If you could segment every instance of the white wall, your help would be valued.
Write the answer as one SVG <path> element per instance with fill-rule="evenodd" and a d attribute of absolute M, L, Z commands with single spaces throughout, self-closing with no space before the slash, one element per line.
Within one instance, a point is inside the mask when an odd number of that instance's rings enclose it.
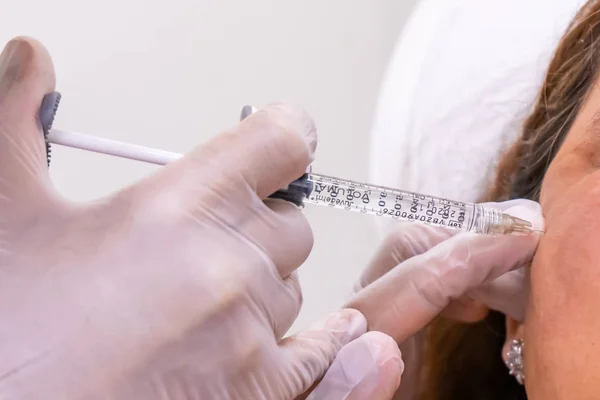
<path fill-rule="evenodd" d="M 229 0 L 214 1 L 202 0 L 104 0 L 99 2 L 75 0 L 1 0 L 0 40 L 3 44 L 15 35 L 33 36 L 44 42 L 52 54 L 57 71 L 58 89 L 64 96 L 55 126 L 179 152 L 184 152 L 235 123 L 244 104 L 249 103 L 260 106 L 274 100 L 287 100 L 304 105 L 316 120 L 320 138 L 315 171 L 357 180 L 367 179 L 368 134 L 380 79 L 397 36 L 414 0 L 305 0 L 301 1 L 257 0 L 252 2 Z M 300 273 L 305 295 L 305 305 L 295 328 L 304 327 L 312 320 L 335 308 L 346 298 L 360 270 L 368 260 L 378 241 L 370 217 L 308 206 L 306 210 L 315 232 L 315 250 Z M 140 178 L 154 169 L 148 165 L 54 147 L 52 176 L 58 188 L 71 199 L 85 200 L 104 195 Z"/>

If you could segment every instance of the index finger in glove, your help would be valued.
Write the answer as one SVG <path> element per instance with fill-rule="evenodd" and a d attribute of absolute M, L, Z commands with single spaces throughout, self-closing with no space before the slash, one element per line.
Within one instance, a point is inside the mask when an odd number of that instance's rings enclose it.
<path fill-rule="evenodd" d="M 533 256 L 539 238 L 537 234 L 525 236 L 489 236 L 466 234 L 459 234 L 439 244 L 423 254 L 411 258 L 389 272 L 354 296 L 347 306 L 361 311 L 367 319 L 370 329 L 384 332 L 400 342 L 421 329 L 446 307 L 451 300 L 458 298 L 473 288 L 477 287 L 529 262 Z M 541 209 L 537 203 L 523 200 L 511 203 L 513 207 L 505 211 L 510 214 L 533 222 L 536 227 L 541 227 Z"/>
<path fill-rule="evenodd" d="M 262 200 L 301 177 L 314 157 L 317 141 L 316 129 L 313 120 L 302 108 L 286 104 L 278 103 L 269 106 L 249 116 L 232 129 L 221 134 L 187 154 L 181 159 L 165 167 L 149 180 L 149 185 L 164 192 L 165 188 L 175 191 L 182 201 L 198 199 L 200 194 L 212 192 L 215 198 L 231 198 L 242 206 L 255 204 L 255 197 Z M 240 190 L 243 186 L 249 190 Z"/>
<path fill-rule="evenodd" d="M 459 231 L 446 228 L 420 224 L 412 222 L 404 222 L 398 224 L 395 230 L 389 235 L 388 235 L 367 267 L 363 272 L 354 288 L 355 292 L 367 286 L 382 276 L 395 267 L 407 260 L 413 257 L 424 253 L 440 243 L 452 237 L 457 235 Z M 483 203 L 484 206 L 495 208 L 502 211 L 505 211 L 521 204 L 524 201 L 520 199 L 497 203 Z M 533 208 L 539 208 L 532 201 L 531 203 Z"/>

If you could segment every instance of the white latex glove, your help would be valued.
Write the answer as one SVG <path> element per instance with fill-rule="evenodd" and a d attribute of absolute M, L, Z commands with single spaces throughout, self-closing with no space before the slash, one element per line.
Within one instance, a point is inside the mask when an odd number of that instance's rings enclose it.
<path fill-rule="evenodd" d="M 539 235 L 519 236 L 483 236 L 463 233 L 411 223 L 399 224 L 396 231 L 387 238 L 362 276 L 356 288 L 357 292 L 348 305 L 361 311 L 367 317 L 369 329 L 383 332 L 392 336 L 400 345 L 407 368 L 403 376 L 403 383 L 399 393 L 408 393 L 404 398 L 411 398 L 418 372 L 421 341 L 420 331 L 439 313 L 462 319 L 478 319 L 484 316 L 464 315 L 469 302 L 475 299 L 518 320 L 523 320 L 528 288 L 523 269 L 531 260 L 538 243 Z M 535 229 L 543 230 L 543 220 L 539 204 L 526 200 L 513 200 L 502 203 L 485 203 L 511 215 L 532 221 Z"/>
<path fill-rule="evenodd" d="M 390 400 L 398 388 L 404 367 L 398 346 L 391 337 L 380 332 L 373 331 L 365 334 L 341 349 L 332 365 L 321 382 L 308 398 L 308 400 L 327 399 L 335 399 L 358 400 L 366 399 L 373 400 Z"/>
<path fill-rule="evenodd" d="M 317 138 L 312 120 L 302 110 L 286 105 L 270 106 L 150 177 L 114 195 L 89 204 L 74 204 L 57 195 L 50 183 L 38 113 L 43 96 L 54 90 L 55 80 L 51 59 L 40 43 L 23 39 L 9 42 L 0 59 L 0 399 L 291 399 L 306 392 L 325 372 L 341 348 L 366 331 L 366 320 L 357 310 L 341 310 L 308 331 L 282 339 L 301 307 L 301 293 L 295 270 L 308 256 L 313 240 L 310 227 L 298 208 L 284 201 L 263 199 L 302 174 L 313 157 Z M 370 389 L 371 372 L 396 364 L 387 381 L 391 392 L 398 384 L 401 367 L 399 352 L 390 337 L 365 335 L 342 352 L 330 374 L 346 388 L 344 396 L 335 390 L 337 381 L 326 378 L 312 397 L 339 399 Z M 351 364 L 357 373 L 351 377 L 335 374 Z M 386 348 L 364 355 L 365 349 L 374 349 L 386 342 Z M 355 356 L 358 363 L 345 362 Z"/>

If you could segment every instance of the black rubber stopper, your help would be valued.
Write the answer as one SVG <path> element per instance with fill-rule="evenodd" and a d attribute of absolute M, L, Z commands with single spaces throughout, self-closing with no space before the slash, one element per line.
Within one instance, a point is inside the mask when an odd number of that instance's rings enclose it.
<path fill-rule="evenodd" d="M 290 202 L 294 204 L 299 207 L 303 206 L 304 199 L 309 196 L 312 191 L 313 191 L 314 185 L 311 181 L 308 180 L 308 175 L 306 172 L 302 177 L 295 181 L 290 184 L 287 189 L 280 190 L 269 196 L 269 198 L 278 199 L 282 199 Z"/>
<path fill-rule="evenodd" d="M 39 112 L 39 116 L 40 122 L 43 132 L 46 148 L 47 162 L 49 167 L 51 156 L 51 148 L 50 144 L 48 140 L 48 136 L 49 132 L 52 127 L 55 117 L 57 111 L 62 97 L 60 93 L 55 91 L 44 96 Z"/>

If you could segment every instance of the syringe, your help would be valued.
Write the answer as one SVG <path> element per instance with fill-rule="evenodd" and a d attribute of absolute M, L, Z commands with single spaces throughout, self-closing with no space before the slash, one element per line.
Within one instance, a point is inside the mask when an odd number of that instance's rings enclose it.
<path fill-rule="evenodd" d="M 300 206 L 306 203 L 407 221 L 411 221 L 473 233 L 490 235 L 501 234 L 526 235 L 534 231 L 530 222 L 504 213 L 499 210 L 472 203 L 454 201 L 442 198 L 373 185 L 317 174 L 310 171 L 270 197 L 282 198 L 293 202 Z M 164 165 L 179 159 L 183 155 L 165 151 L 88 135 L 56 129 L 45 129 L 51 126 L 53 117 L 45 124 L 43 112 L 45 108 L 42 104 L 41 118 L 46 134 L 46 142 L 50 143 L 160 165 Z M 247 105 L 242 112 L 242 119 L 255 110 Z M 55 112 L 60 96 L 56 96 L 54 107 Z"/>

